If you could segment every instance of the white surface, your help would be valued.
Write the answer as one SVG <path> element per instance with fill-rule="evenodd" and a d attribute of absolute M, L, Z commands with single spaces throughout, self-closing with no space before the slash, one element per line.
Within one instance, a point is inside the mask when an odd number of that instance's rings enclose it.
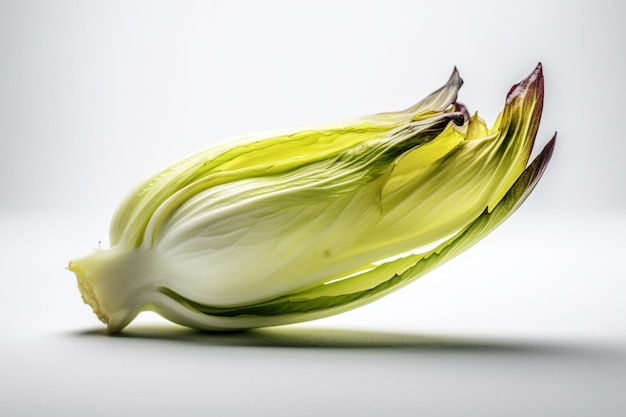
<path fill-rule="evenodd" d="M 622 162 L 626 143 L 616 130 L 626 91 L 622 1 L 431 1 L 323 1 L 299 2 L 277 1 L 92 2 L 72 1 L 24 1 L 0 1 L 0 206 L 46 206 L 112 210 L 134 183 L 174 160 L 214 142 L 261 131 L 315 125 L 373 113 L 404 109 L 442 85 L 456 64 L 465 82 L 458 99 L 492 123 L 503 106 L 508 89 L 531 72 L 539 60 L 543 63 L 546 80 L 545 114 L 537 140 L 542 145 L 558 130 L 560 139 L 550 175 L 542 182 L 547 194 L 542 204 L 560 208 L 626 205 L 626 185 Z"/>
<path fill-rule="evenodd" d="M 618 122 L 624 95 L 623 4 L 616 1 L 576 2 L 567 1 L 451 2 L 73 2 L 0 1 L 0 250 L 3 268 L 0 298 L 0 416 L 144 415 L 165 416 L 181 414 L 303 416 L 340 415 L 621 416 L 626 414 L 626 316 L 623 241 L 626 230 L 625 142 Z M 455 64 L 466 81 L 459 99 L 492 123 L 510 86 L 530 72 L 538 60 L 545 66 L 546 98 L 539 145 L 559 130 L 556 154 L 543 180 L 520 212 L 477 247 L 396 294 L 359 310 L 315 323 L 229 335 L 198 334 L 165 323 L 154 316 L 142 316 L 120 337 L 104 336 L 100 323 L 80 299 L 73 276 L 64 269 L 67 261 L 104 242 L 112 210 L 135 181 L 177 158 L 216 141 L 258 131 L 309 125 L 406 107 L 443 84 Z"/>
<path fill-rule="evenodd" d="M 254 415 L 264 416 L 373 415 L 399 415 L 562 416 L 622 416 L 626 410 L 623 388 L 626 381 L 626 288 L 621 239 L 626 232 L 626 216 L 618 212 L 582 213 L 567 217 L 555 212 L 538 213 L 522 208 L 506 225 L 465 254 L 395 294 L 363 308 L 336 317 L 305 324 L 233 334 L 202 334 L 171 325 L 153 315 L 141 316 L 119 337 L 110 337 L 80 298 L 73 275 L 63 269 L 67 259 L 82 250 L 81 243 L 98 234 L 100 216 L 45 213 L 1 213 L 0 251 L 3 255 L 4 290 L 0 295 L 3 328 L 0 361 L 2 369 L 0 415 L 23 416 L 48 415 L 70 416 L 86 415 L 143 415 L 164 416 L 189 412 L 223 416 Z"/>

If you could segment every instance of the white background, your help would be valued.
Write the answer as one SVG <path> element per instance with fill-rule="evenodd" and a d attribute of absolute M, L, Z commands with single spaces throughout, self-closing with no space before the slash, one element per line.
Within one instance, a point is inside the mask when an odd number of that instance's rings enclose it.
<path fill-rule="evenodd" d="M 443 2 L 396 1 L 262 2 L 140 2 L 0 1 L 0 249 L 2 253 L 0 415 L 116 415 L 202 413 L 206 415 L 410 415 L 624 415 L 626 403 L 622 393 L 626 377 L 626 315 L 622 236 L 626 235 L 623 108 L 625 67 L 623 5 L 617 1 L 449 1 Z M 83 304 L 65 263 L 106 240 L 108 222 L 117 203 L 137 181 L 176 159 L 215 142 L 258 131 L 303 127 L 407 107 L 443 84 L 456 64 L 465 82 L 458 99 L 492 123 L 510 86 L 527 75 L 541 61 L 546 85 L 544 115 L 537 141 L 541 146 L 558 130 L 556 154 L 539 186 L 521 210 L 498 231 L 464 255 L 387 299 L 347 314 L 309 324 L 231 335 L 205 335 L 167 325 L 151 315 L 142 317 L 120 338 L 105 337 L 97 320 Z"/>

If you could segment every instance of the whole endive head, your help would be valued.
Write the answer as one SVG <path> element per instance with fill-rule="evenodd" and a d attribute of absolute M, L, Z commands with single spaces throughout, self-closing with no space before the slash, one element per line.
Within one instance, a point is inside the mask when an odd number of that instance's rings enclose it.
<path fill-rule="evenodd" d="M 365 304 L 403 286 L 474 244 L 499 224 L 523 202 L 543 173 L 554 147 L 554 137 L 532 163 L 528 164 L 541 116 L 543 97 L 543 76 L 540 64 L 529 76 L 509 91 L 503 111 L 490 129 L 476 114 L 470 117 L 465 107 L 455 101 L 462 82 L 456 69 L 445 86 L 405 111 L 379 114 L 329 126 L 273 135 L 257 135 L 208 149 L 173 164 L 137 186 L 120 205 L 111 224 L 111 249 L 100 249 L 68 265 L 76 273 L 83 298 L 113 333 L 122 329 L 142 310 L 153 310 L 175 322 L 199 329 L 236 329 L 292 323 L 328 316 Z"/>

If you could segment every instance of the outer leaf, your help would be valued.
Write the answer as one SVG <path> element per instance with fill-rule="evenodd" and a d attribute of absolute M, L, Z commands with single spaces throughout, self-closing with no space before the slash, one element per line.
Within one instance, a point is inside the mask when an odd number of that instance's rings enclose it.
<path fill-rule="evenodd" d="M 226 183 L 240 178 L 275 175 L 305 164 L 329 158 L 365 141 L 383 137 L 392 130 L 411 121 L 419 121 L 445 111 L 453 111 L 458 91 L 463 82 L 455 68 L 447 83 L 442 87 L 415 105 L 403 111 L 379 114 L 348 121 L 323 128 L 317 128 L 295 132 L 280 133 L 272 137 L 271 134 L 249 136 L 205 150 L 182 160 L 151 177 L 132 190 L 118 208 L 111 224 L 110 239 L 112 246 L 120 244 L 137 247 L 143 242 L 145 230 L 155 211 L 177 192 L 199 180 L 209 181 L 214 185 Z"/>
<path fill-rule="evenodd" d="M 219 328 L 220 321 L 228 328 L 276 325 L 315 319 L 332 315 L 369 303 L 390 293 L 413 281 L 472 246 L 492 231 L 511 215 L 524 201 L 532 191 L 544 172 L 551 157 L 556 140 L 556 135 L 517 180 L 493 210 L 485 212 L 472 222 L 459 234 L 440 244 L 437 248 L 424 254 L 408 256 L 379 266 L 372 270 L 351 278 L 266 302 L 239 308 L 216 308 L 199 304 L 183 297 L 165 288 L 159 289 L 164 295 L 194 311 L 215 317 L 214 326 Z M 354 288 L 354 282 L 358 282 L 357 287 L 369 283 L 371 287 L 359 291 L 343 292 L 347 289 Z M 192 318 L 193 314 L 188 314 L 191 323 L 180 319 L 181 324 L 198 326 Z M 166 315 L 168 311 L 159 311 Z M 393 271 L 403 271 L 399 273 Z"/>

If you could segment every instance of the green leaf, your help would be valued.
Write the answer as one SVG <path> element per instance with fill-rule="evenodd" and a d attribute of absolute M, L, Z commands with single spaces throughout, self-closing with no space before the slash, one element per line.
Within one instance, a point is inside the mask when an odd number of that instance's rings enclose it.
<path fill-rule="evenodd" d="M 467 226 L 462 232 L 442 243 L 434 249 L 422 254 L 410 255 L 375 267 L 371 270 L 346 279 L 325 285 L 317 286 L 308 290 L 287 295 L 265 302 L 237 308 L 219 308 L 203 305 L 183 297 L 168 288 L 159 288 L 160 292 L 189 308 L 208 315 L 233 318 L 254 316 L 261 317 L 284 316 L 285 322 L 299 321 L 327 316 L 352 309 L 380 298 L 413 281 L 472 246 L 492 231 L 512 214 L 525 200 L 534 188 L 544 172 L 553 152 L 556 140 L 556 134 L 542 151 L 524 171 L 492 211 L 486 210 Z M 353 290 L 365 285 L 369 287 L 361 289 Z M 272 324 L 279 324 L 274 320 Z"/>

